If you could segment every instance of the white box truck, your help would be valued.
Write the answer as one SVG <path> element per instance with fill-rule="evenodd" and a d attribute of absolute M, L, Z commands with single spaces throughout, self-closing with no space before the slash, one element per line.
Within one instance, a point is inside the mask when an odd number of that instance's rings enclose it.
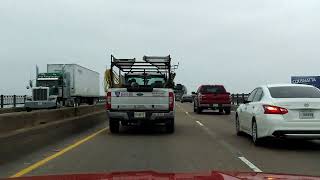
<path fill-rule="evenodd" d="M 27 99 L 25 106 L 28 111 L 35 109 L 41 109 L 56 108 L 60 106 L 77 106 L 82 103 L 93 104 L 98 100 L 100 87 L 99 86 L 99 73 L 78 65 L 76 64 L 47 64 L 47 73 L 38 73 L 36 81 L 36 86 L 31 88 L 32 92 L 32 98 Z"/>

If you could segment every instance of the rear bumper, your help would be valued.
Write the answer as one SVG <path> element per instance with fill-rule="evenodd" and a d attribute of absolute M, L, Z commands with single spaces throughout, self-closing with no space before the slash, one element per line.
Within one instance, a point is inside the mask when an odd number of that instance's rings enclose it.
<path fill-rule="evenodd" d="M 278 137 L 299 138 L 305 138 L 316 139 L 320 139 L 320 120 L 316 120 L 312 122 L 308 121 L 304 122 L 298 121 L 299 122 L 292 121 L 288 121 L 284 120 L 282 116 L 276 115 L 272 115 L 266 118 L 258 119 L 257 118 L 258 128 L 258 132 L 259 137 Z"/>
<path fill-rule="evenodd" d="M 203 109 L 212 109 L 227 108 L 231 108 L 231 104 L 228 103 L 224 104 L 216 104 L 212 103 L 214 104 L 200 104 L 199 107 Z"/>
<path fill-rule="evenodd" d="M 119 112 L 111 111 L 107 111 L 107 116 L 112 119 L 117 119 L 123 121 L 130 121 L 135 122 L 139 120 L 140 121 L 150 121 L 161 122 L 165 122 L 169 119 L 173 119 L 175 116 L 174 111 L 167 112 L 159 111 L 146 111 L 146 118 L 134 118 L 134 111 Z"/>
<path fill-rule="evenodd" d="M 42 109 L 53 108 L 57 107 L 57 106 L 56 102 L 52 101 L 26 101 L 25 104 L 25 108 L 38 109 Z"/>
<path fill-rule="evenodd" d="M 304 138 L 309 139 L 307 138 L 314 139 L 320 139 L 320 130 L 278 130 L 274 132 L 273 133 L 272 135 L 276 137 L 296 138 Z"/>

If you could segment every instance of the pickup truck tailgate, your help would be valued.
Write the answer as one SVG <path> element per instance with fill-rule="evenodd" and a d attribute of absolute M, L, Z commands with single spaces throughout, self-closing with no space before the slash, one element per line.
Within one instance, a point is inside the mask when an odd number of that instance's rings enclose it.
<path fill-rule="evenodd" d="M 219 94 L 207 93 L 209 94 L 204 94 L 200 96 L 201 100 L 201 103 L 205 103 L 205 104 L 209 103 L 218 104 L 230 103 L 230 94 L 225 93 Z"/>
<path fill-rule="evenodd" d="M 167 110 L 169 109 L 169 90 L 167 89 L 154 88 L 152 92 L 128 92 L 126 88 L 120 88 L 116 89 L 113 89 L 111 93 L 111 109 L 114 110 L 125 110 L 136 111 L 134 110 L 141 111 L 150 111 L 154 110 L 158 111 Z"/>

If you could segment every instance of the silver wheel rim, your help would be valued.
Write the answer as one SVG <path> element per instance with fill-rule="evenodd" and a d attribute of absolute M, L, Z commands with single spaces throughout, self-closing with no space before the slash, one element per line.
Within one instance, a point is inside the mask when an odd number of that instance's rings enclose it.
<path fill-rule="evenodd" d="M 238 117 L 236 117 L 236 131 L 239 132 L 240 130 L 240 123 Z"/>
<path fill-rule="evenodd" d="M 252 126 L 252 137 L 254 142 L 256 142 L 257 136 L 257 127 L 255 121 Z"/>

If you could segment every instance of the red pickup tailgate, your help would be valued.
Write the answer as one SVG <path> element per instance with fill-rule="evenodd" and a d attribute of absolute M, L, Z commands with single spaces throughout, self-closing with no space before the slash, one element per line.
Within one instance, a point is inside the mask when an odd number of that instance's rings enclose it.
<path fill-rule="evenodd" d="M 230 102 L 230 94 L 228 93 L 215 94 L 211 93 L 205 93 L 207 94 L 202 94 L 198 95 L 201 97 L 199 97 L 201 105 L 202 104 L 229 104 Z"/>

